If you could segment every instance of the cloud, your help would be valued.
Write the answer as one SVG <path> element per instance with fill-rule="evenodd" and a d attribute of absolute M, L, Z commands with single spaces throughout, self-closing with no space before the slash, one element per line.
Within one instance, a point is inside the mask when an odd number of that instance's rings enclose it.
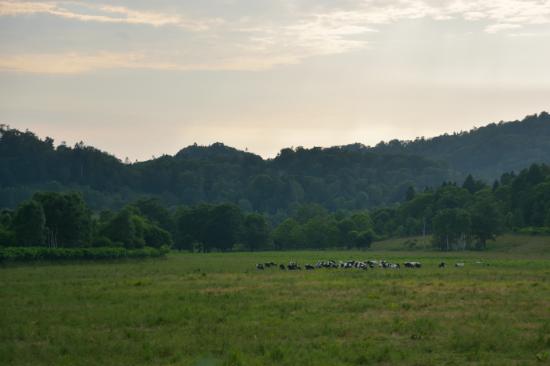
<path fill-rule="evenodd" d="M 0 58 L 0 70 L 30 73 L 49 74 L 73 74 L 87 72 L 93 70 L 113 68 L 126 68 L 136 64 L 142 57 L 141 55 L 131 54 L 121 54 L 105 52 L 101 52 L 94 54 L 82 54 L 69 52 L 60 54 L 24 54 L 7 56 Z"/>
<path fill-rule="evenodd" d="M 294 15 L 293 24 L 278 24 L 274 26 L 251 27 L 255 32 L 250 39 L 251 47 L 255 47 L 259 51 L 270 49 L 282 49 L 288 53 L 294 54 L 296 58 L 301 59 L 313 56 L 343 53 L 367 47 L 369 43 L 367 34 L 380 31 L 381 27 L 406 20 L 423 19 L 431 19 L 437 21 L 444 21 L 452 19 L 461 19 L 467 22 L 477 22 L 490 23 L 483 28 L 485 32 L 491 34 L 521 29 L 526 25 L 550 24 L 550 0 L 495 0 L 491 1 L 471 0 L 393 0 L 380 1 L 375 0 L 350 1 L 346 8 L 334 8 L 316 9 L 314 13 L 303 10 Z"/>
<path fill-rule="evenodd" d="M 212 25 L 220 23 L 220 19 L 209 19 L 199 20 L 189 19 L 181 15 L 158 12 L 142 11 L 134 10 L 121 6 L 113 6 L 70 1 L 36 2 L 0 1 L 0 16 L 16 16 L 36 14 L 47 14 L 61 18 L 87 22 L 112 23 L 143 25 L 147 25 L 156 27 L 167 26 L 175 26 L 195 31 L 204 31 L 209 29 Z"/>
<path fill-rule="evenodd" d="M 225 70 L 238 71 L 258 71 L 271 68 L 276 64 L 295 64 L 300 60 L 292 55 L 271 55 L 267 57 L 261 57 L 246 56 L 220 59 L 212 62 L 178 62 L 155 59 L 145 54 L 131 53 L 98 52 L 93 54 L 87 54 L 72 52 L 67 53 L 41 54 L 33 53 L 0 57 L 0 71 L 42 74 L 56 74 L 65 75 L 78 74 L 107 69 L 143 69 L 167 71 L 183 71 L 198 70 L 221 71 Z"/>
<path fill-rule="evenodd" d="M 249 5 L 238 0 L 234 0 L 224 5 L 236 9 L 237 17 L 222 19 L 212 15 L 216 12 L 209 2 L 195 2 L 194 6 L 203 17 L 191 17 L 184 15 L 185 4 L 170 11 L 156 5 L 155 11 L 137 10 L 127 6 L 116 6 L 81 0 L 43 1 L 25 1 L 0 0 L 0 17 L 45 14 L 65 19 L 90 23 L 112 23 L 158 27 L 173 27 L 187 32 L 184 41 L 167 41 L 159 34 L 140 41 L 133 52 L 129 44 L 112 47 L 111 51 L 100 51 L 90 43 L 88 52 L 32 53 L 0 56 L 0 67 L 4 70 L 15 70 L 21 72 L 74 73 L 113 68 L 138 68 L 168 70 L 263 70 L 280 65 L 296 64 L 310 57 L 344 53 L 369 47 L 370 34 L 382 31 L 388 25 L 408 20 L 427 19 L 443 22 L 452 19 L 478 24 L 487 34 L 502 33 L 513 36 L 520 30 L 525 34 L 532 33 L 529 26 L 550 24 L 550 0 L 349 0 L 345 2 L 330 2 L 306 1 L 286 7 L 275 7 L 281 13 L 248 14 Z M 129 47 L 131 51 L 124 53 L 118 51 Z M 216 14 L 225 14 L 222 8 Z"/>

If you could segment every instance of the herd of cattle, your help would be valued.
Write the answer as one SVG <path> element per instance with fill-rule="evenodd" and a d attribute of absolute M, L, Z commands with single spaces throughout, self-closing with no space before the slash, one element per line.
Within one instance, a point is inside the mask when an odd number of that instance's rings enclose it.
<path fill-rule="evenodd" d="M 340 268 L 345 269 L 358 269 L 365 270 L 378 268 L 391 269 L 400 269 L 401 265 L 398 263 L 393 263 L 382 260 L 379 261 L 375 260 L 357 261 L 353 260 L 345 261 L 340 261 L 328 260 L 326 261 L 320 261 L 315 264 L 316 265 L 308 264 L 303 265 L 305 270 L 312 270 L 325 268 L 330 269 L 336 269 Z M 302 270 L 302 268 L 297 262 L 291 262 L 286 265 L 284 264 L 277 264 L 273 262 L 268 262 L 264 263 L 260 263 L 256 264 L 256 270 L 262 270 L 270 268 L 278 268 L 281 270 L 287 270 L 291 271 L 296 270 Z M 421 268 L 422 264 L 419 262 L 404 262 L 403 265 L 406 268 Z M 440 268 L 446 268 L 446 263 L 442 262 L 437 266 Z M 464 263 L 455 263 L 455 267 L 464 267 Z"/>

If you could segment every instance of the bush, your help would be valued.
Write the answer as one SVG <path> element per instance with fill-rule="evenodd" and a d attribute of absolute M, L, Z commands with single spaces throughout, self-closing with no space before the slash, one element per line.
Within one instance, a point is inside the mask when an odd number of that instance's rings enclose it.
<path fill-rule="evenodd" d="M 0 262 L 22 262 L 39 261 L 43 260 L 48 261 L 77 260 L 108 260 L 130 258 L 149 258 L 165 256 L 169 251 L 168 247 L 164 246 L 159 248 L 146 247 L 138 249 L 127 249 L 119 247 L 72 248 L 55 248 L 33 247 L 14 247 L 0 248 Z"/>

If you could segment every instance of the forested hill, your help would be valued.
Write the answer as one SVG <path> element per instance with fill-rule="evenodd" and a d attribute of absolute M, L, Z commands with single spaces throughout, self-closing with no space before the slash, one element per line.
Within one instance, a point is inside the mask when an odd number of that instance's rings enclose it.
<path fill-rule="evenodd" d="M 244 210 L 254 210 L 283 216 L 298 203 L 318 203 L 331 210 L 372 208 L 402 201 L 409 185 L 421 190 L 427 186 L 438 186 L 445 181 L 460 181 L 470 172 L 491 182 L 503 172 L 514 170 L 519 171 L 534 162 L 548 162 L 550 158 L 550 117 L 546 112 L 519 122 L 494 124 L 467 132 L 408 142 L 390 141 L 371 148 L 358 144 L 339 147 L 283 149 L 275 159 L 264 160 L 259 156 L 217 143 L 210 146 L 188 146 L 173 156 L 166 155 L 146 162 L 126 164 L 109 154 L 81 143 L 71 147 L 63 145 L 56 146 L 51 138 L 40 139 L 31 132 L 24 132 L 0 126 L 0 207 L 14 207 L 37 191 L 56 191 L 77 190 L 83 192 L 86 200 L 93 209 L 116 208 L 143 196 L 157 196 L 169 205 L 230 202 L 238 204 Z"/>
<path fill-rule="evenodd" d="M 443 135 L 430 139 L 418 138 L 413 141 L 403 141 L 393 140 L 386 143 L 381 143 L 372 148 L 364 149 L 378 153 L 413 154 L 435 160 L 447 162 L 452 169 L 464 174 L 471 173 L 478 177 L 487 180 L 492 180 L 499 177 L 502 172 L 516 171 L 517 172 L 533 163 L 550 163 L 550 114 L 543 112 L 541 114 L 528 116 L 521 121 L 493 123 L 483 127 L 464 132 Z M 357 150 L 357 145 L 353 145 L 349 147 Z"/>
<path fill-rule="evenodd" d="M 436 185 L 453 177 L 445 164 L 416 156 L 359 151 L 353 152 L 342 148 L 284 149 L 276 159 L 265 160 L 256 155 L 231 148 L 219 143 L 207 147 L 189 146 L 173 156 L 163 156 L 146 162 L 126 164 L 106 153 L 80 143 L 72 147 L 61 145 L 56 147 L 52 139 L 40 139 L 32 133 L 10 129 L 4 126 L 0 131 L 0 207 L 13 207 L 37 191 L 56 191 L 77 190 L 83 192 L 86 201 L 95 209 L 120 207 L 141 196 L 149 195 L 160 197 L 167 205 L 230 202 L 235 203 L 244 209 L 284 215 L 296 204 L 311 202 L 319 203 L 331 210 L 367 208 L 401 201 L 409 185 L 420 187 Z"/>

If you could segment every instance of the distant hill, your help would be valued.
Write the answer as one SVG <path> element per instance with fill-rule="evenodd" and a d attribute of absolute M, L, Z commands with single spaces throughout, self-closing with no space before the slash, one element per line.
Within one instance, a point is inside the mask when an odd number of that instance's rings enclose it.
<path fill-rule="evenodd" d="M 206 159 L 238 160 L 248 159 L 263 160 L 260 156 L 247 152 L 242 151 L 225 145 L 219 142 L 208 146 L 202 146 L 195 144 L 182 149 L 174 157 L 181 158 Z"/>
<path fill-rule="evenodd" d="M 81 143 L 71 147 L 61 145 L 56 147 L 50 138 L 40 139 L 31 132 L 24 132 L 0 126 L 0 207 L 13 207 L 37 190 L 63 191 L 68 189 L 81 191 L 90 205 L 96 209 L 119 207 L 136 198 L 147 195 L 159 197 L 168 204 L 174 205 L 207 202 L 234 202 L 244 209 L 266 212 L 276 215 L 286 213 L 301 203 L 318 203 L 332 210 L 370 208 L 402 201 L 408 187 L 413 186 L 418 190 L 452 180 L 461 180 L 469 173 L 490 181 L 504 172 L 521 169 L 535 162 L 550 162 L 550 114 L 542 113 L 516 122 L 493 124 L 467 132 L 411 141 L 392 141 L 371 147 L 358 144 L 337 147 L 304 149 L 283 149 L 276 158 L 264 160 L 260 156 L 218 143 L 208 146 L 192 145 L 181 150 L 174 156 L 167 155 L 144 162 L 125 164 L 112 155 Z"/>
<path fill-rule="evenodd" d="M 429 139 L 419 138 L 413 141 L 403 141 L 393 140 L 386 143 L 381 143 L 372 148 L 364 148 L 367 150 L 379 153 L 412 154 L 435 160 L 448 162 L 450 168 L 464 174 L 471 173 L 480 178 L 492 180 L 500 176 L 503 172 L 518 171 L 534 163 L 550 163 L 550 114 L 544 112 L 538 115 L 529 116 L 521 121 L 493 123 L 483 127 L 464 132 L 443 135 Z M 355 145 L 351 146 L 356 149 Z"/>

